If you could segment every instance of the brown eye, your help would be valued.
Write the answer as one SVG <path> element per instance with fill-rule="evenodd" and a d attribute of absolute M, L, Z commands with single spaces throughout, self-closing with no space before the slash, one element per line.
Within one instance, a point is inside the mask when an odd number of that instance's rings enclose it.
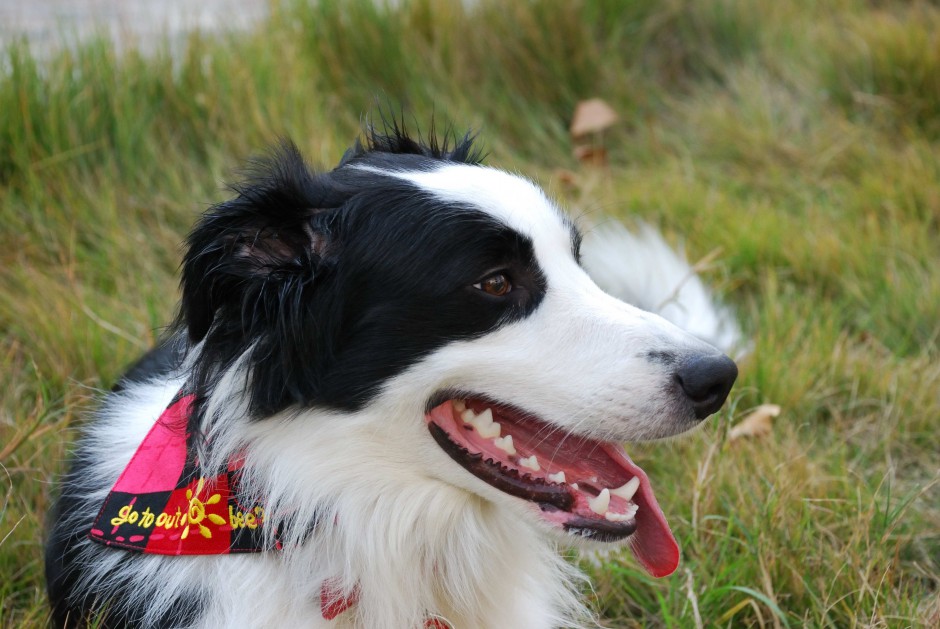
<path fill-rule="evenodd" d="M 473 287 L 486 293 L 493 296 L 500 297 L 505 295 L 513 288 L 507 276 L 502 273 L 497 273 L 488 277 L 480 282 L 473 285 Z"/>

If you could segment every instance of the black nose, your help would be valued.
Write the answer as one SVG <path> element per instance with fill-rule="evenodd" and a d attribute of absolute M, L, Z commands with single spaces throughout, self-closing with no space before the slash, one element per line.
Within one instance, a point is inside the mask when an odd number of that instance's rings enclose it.
<path fill-rule="evenodd" d="M 682 363 L 676 373 L 676 377 L 683 391 L 691 402 L 696 418 L 703 419 L 719 410 L 726 399 L 737 377 L 738 369 L 734 361 L 722 354 L 695 356 Z"/>

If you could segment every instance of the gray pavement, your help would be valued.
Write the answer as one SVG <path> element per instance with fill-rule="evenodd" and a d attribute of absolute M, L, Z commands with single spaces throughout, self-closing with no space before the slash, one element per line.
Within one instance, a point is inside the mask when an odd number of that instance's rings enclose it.
<path fill-rule="evenodd" d="M 194 28 L 204 32 L 220 32 L 247 28 L 264 17 L 268 11 L 268 2 L 264 0 L 0 0 L 0 49 L 14 39 L 26 35 L 34 51 L 40 55 L 64 46 L 69 46 L 98 34 L 108 35 L 120 47 L 137 47 L 145 51 L 153 49 L 164 37 L 172 44 Z"/>

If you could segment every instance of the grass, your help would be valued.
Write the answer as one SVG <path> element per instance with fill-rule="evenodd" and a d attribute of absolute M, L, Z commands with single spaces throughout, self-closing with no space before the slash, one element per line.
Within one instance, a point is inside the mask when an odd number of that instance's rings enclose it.
<path fill-rule="evenodd" d="M 685 439 L 630 448 L 651 475 L 683 550 L 683 566 L 669 579 L 651 580 L 625 555 L 613 555 L 595 573 L 594 604 L 610 626 L 925 627 L 940 624 L 940 350 L 940 8 L 925 2 L 632 1 L 606 0 L 463 4 L 418 0 L 390 9 L 380 3 L 326 1 L 280 4 L 257 30 L 231 37 L 190 36 L 184 47 L 143 56 L 99 40 L 37 59 L 27 42 L 12 44 L 0 56 L 0 607 L 0 628 L 44 626 L 41 555 L 43 521 L 70 443 L 95 397 L 155 337 L 174 312 L 179 242 L 199 211 L 225 195 L 219 186 L 246 157 L 290 134 L 320 168 L 333 166 L 377 102 L 403 106 L 417 121 L 446 120 L 481 129 L 493 164 L 535 176 L 587 221 L 604 213 L 654 222 L 695 260 L 719 251 L 706 276 L 736 309 L 755 344 L 729 405 L 701 431 Z M 576 101 L 597 95 L 621 112 L 621 122 L 605 136 L 611 164 L 604 170 L 579 165 L 565 131 Z M 784 407 L 770 437 L 729 443 L 727 428 L 763 401 Z"/>

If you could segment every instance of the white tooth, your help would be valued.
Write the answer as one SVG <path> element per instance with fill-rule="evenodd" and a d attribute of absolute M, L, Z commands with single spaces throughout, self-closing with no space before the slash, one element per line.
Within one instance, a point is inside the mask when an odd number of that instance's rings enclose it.
<path fill-rule="evenodd" d="M 494 439 L 494 445 L 507 453 L 507 454 L 512 455 L 516 454 L 516 450 L 513 443 L 513 439 L 512 435 L 507 435 L 504 437 Z"/>
<path fill-rule="evenodd" d="M 619 497 L 628 502 L 633 498 L 640 484 L 640 479 L 637 477 L 633 477 L 632 479 L 620 487 L 610 490 L 611 494 Z"/>
<path fill-rule="evenodd" d="M 554 474 L 548 474 L 547 476 L 548 480 L 554 483 L 560 483 L 562 484 L 566 482 L 565 471 L 561 471 Z"/>
<path fill-rule="evenodd" d="M 488 438 L 498 438 L 501 434 L 501 424 L 494 422 L 492 422 L 482 428 L 478 426 L 477 429 L 481 437 Z"/>
<path fill-rule="evenodd" d="M 500 424 L 493 421 L 493 416 L 490 409 L 485 409 L 474 418 L 471 422 L 481 436 L 485 438 L 490 438 L 499 437 L 501 433 L 501 429 Z"/>
<path fill-rule="evenodd" d="M 604 488 L 596 498 L 589 499 L 589 506 L 592 511 L 600 515 L 603 515 L 608 512 L 610 497 L 610 489 Z"/>
<path fill-rule="evenodd" d="M 467 409 L 465 400 L 453 400 L 453 407 L 458 413 L 462 413 Z"/>
<path fill-rule="evenodd" d="M 467 408 L 461 412 L 461 418 L 464 423 L 473 423 L 476 416 L 472 409 Z"/>
<path fill-rule="evenodd" d="M 480 413 L 473 416 L 470 423 L 479 430 L 484 428 L 493 423 L 492 412 L 488 409 L 486 409 Z"/>
<path fill-rule="evenodd" d="M 631 504 L 628 508 L 625 514 L 629 517 L 631 518 L 635 517 L 636 513 L 638 512 L 639 506 L 635 504 Z"/>
<path fill-rule="evenodd" d="M 573 489 L 578 490 L 579 490 L 579 486 L 578 483 L 572 483 L 571 486 Z"/>
<path fill-rule="evenodd" d="M 632 520 L 632 515 L 626 514 L 621 514 L 609 511 L 603 515 L 608 521 L 617 522 L 623 522 Z"/>
<path fill-rule="evenodd" d="M 520 466 L 525 467 L 534 471 L 540 471 L 540 466 L 537 459 L 535 455 L 531 455 L 530 457 L 526 458 L 520 458 L 519 463 Z"/>

